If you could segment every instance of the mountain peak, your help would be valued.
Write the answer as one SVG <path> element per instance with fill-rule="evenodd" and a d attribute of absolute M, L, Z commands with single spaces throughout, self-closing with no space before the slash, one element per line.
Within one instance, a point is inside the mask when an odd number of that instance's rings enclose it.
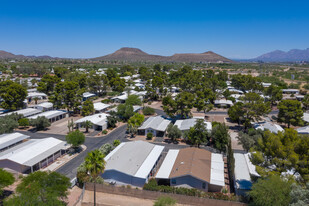
<path fill-rule="evenodd" d="M 262 55 L 254 59 L 255 60 L 263 61 L 268 62 L 290 62 L 305 61 L 309 61 L 309 50 L 308 48 L 303 50 L 299 49 L 292 49 L 287 52 L 279 50 L 276 50 Z"/>

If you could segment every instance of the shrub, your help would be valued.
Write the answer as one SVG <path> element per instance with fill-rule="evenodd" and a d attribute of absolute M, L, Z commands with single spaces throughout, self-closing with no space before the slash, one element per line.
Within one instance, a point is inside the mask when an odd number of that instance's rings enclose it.
<path fill-rule="evenodd" d="M 153 136 L 153 133 L 149 132 L 148 134 L 147 132 L 147 140 L 152 140 Z"/>
<path fill-rule="evenodd" d="M 156 111 L 152 108 L 147 106 L 143 108 L 143 114 L 146 115 L 153 115 L 155 112 Z"/>
<path fill-rule="evenodd" d="M 49 120 L 45 117 L 44 116 L 40 116 L 35 119 L 30 120 L 30 125 L 36 127 L 37 130 L 43 130 L 50 126 L 51 124 Z"/>
<path fill-rule="evenodd" d="M 102 133 L 103 134 L 107 134 L 108 133 L 107 130 L 103 130 Z"/>
<path fill-rule="evenodd" d="M 105 99 L 100 102 L 105 103 L 106 103 L 106 104 L 111 102 L 113 100 L 109 99 Z"/>
<path fill-rule="evenodd" d="M 116 147 L 121 143 L 120 140 L 114 140 L 113 145 L 115 147 Z"/>
<path fill-rule="evenodd" d="M 160 197 L 155 201 L 154 206 L 171 206 L 176 205 L 176 200 L 175 200 L 172 198 L 168 196 L 162 196 Z"/>
<path fill-rule="evenodd" d="M 20 119 L 18 120 L 19 126 L 24 127 L 30 126 L 29 125 L 29 119 L 25 118 Z"/>

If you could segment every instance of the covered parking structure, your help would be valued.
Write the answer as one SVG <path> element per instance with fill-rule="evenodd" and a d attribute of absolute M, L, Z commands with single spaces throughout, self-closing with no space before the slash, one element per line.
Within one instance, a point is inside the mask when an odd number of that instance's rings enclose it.
<path fill-rule="evenodd" d="M 104 172 L 102 176 L 106 182 L 114 183 L 122 185 L 131 185 L 139 187 L 143 187 L 144 184 L 147 183 L 149 178 L 154 175 L 156 171 L 156 167 L 159 160 L 161 156 L 164 146 L 160 146 L 149 143 L 142 141 L 134 141 L 130 142 L 122 143 L 118 146 L 110 153 L 105 157 L 106 167 Z"/>
<path fill-rule="evenodd" d="M 0 116 L 1 117 L 13 114 L 14 113 L 18 113 L 16 114 L 23 115 L 25 117 L 27 117 L 37 114 L 41 113 L 41 111 L 37 109 L 31 108 L 27 108 L 25 109 L 17 110 L 12 112 L 6 113 L 5 113 L 1 115 Z"/>
<path fill-rule="evenodd" d="M 43 139 L 32 139 L 22 143 L 0 153 L 0 168 L 8 168 L 21 173 L 29 173 L 38 170 L 47 166 L 53 162 L 59 157 L 65 153 L 68 148 L 68 146 L 66 142 L 51 137 Z"/>
<path fill-rule="evenodd" d="M 30 136 L 26 135 L 17 132 L 15 133 L 4 134 L 0 135 L 0 152 L 1 152 L 14 146 L 21 143 L 26 140 L 30 138 Z"/>
<path fill-rule="evenodd" d="M 33 116 L 27 117 L 30 119 L 37 119 L 39 117 L 46 117 L 51 123 L 62 119 L 66 117 L 67 112 L 63 110 L 53 110 L 51 111 L 47 111 Z"/>

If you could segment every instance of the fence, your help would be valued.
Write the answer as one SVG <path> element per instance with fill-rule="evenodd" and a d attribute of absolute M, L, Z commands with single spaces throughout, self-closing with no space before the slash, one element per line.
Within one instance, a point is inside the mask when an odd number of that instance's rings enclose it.
<path fill-rule="evenodd" d="M 84 184 L 82 192 L 75 204 L 72 205 L 75 206 L 80 202 L 82 201 L 85 191 L 85 184 Z"/>
<path fill-rule="evenodd" d="M 244 203 L 229 201 L 227 201 L 212 199 L 201 198 L 176 194 L 166 193 L 151 191 L 121 187 L 114 186 L 101 184 L 97 184 L 96 187 L 96 191 L 99 192 L 111 194 L 127 196 L 139 198 L 143 199 L 147 199 L 154 200 L 161 196 L 169 196 L 177 201 L 177 203 L 184 204 L 199 206 L 206 206 L 204 205 L 211 206 L 246 206 L 246 204 Z M 85 189 L 91 191 L 93 191 L 93 183 L 86 183 L 85 185 Z M 86 206 L 90 205 L 90 203 L 84 203 L 81 205 Z"/>

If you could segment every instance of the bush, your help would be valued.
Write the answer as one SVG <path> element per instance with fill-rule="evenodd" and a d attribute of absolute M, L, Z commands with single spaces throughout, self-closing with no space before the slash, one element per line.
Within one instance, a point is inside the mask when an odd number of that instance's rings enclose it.
<path fill-rule="evenodd" d="M 18 122 L 19 126 L 24 127 L 26 127 L 30 125 L 29 123 L 29 119 L 25 118 L 21 118 L 23 119 L 19 119 Z"/>
<path fill-rule="evenodd" d="M 38 130 L 43 130 L 50 126 L 51 124 L 49 120 L 45 117 L 44 116 L 40 116 L 35 119 L 30 120 L 30 125 L 36 127 L 37 130 L 40 131 Z"/>
<path fill-rule="evenodd" d="M 85 142 L 85 135 L 81 132 L 78 130 L 70 132 L 67 136 L 66 134 L 66 139 L 67 143 L 72 145 L 72 147 L 76 149 Z"/>
<path fill-rule="evenodd" d="M 155 114 L 155 110 L 153 108 L 149 107 L 148 108 L 147 106 L 143 108 L 143 114 L 146 115 L 151 115 Z"/>
<path fill-rule="evenodd" d="M 107 134 L 109 132 L 107 130 L 103 130 L 102 133 L 103 134 Z"/>
<path fill-rule="evenodd" d="M 152 140 L 153 136 L 154 135 L 150 132 L 148 133 L 147 134 L 147 140 Z"/>
<path fill-rule="evenodd" d="M 113 100 L 109 99 L 105 99 L 100 102 L 105 103 L 107 104 L 111 102 Z"/>
<path fill-rule="evenodd" d="M 154 206 L 171 206 L 176 205 L 176 200 L 175 200 L 172 198 L 168 196 L 162 196 L 160 197 L 155 201 Z"/>
<path fill-rule="evenodd" d="M 204 192 L 193 188 L 191 189 L 188 188 L 174 187 L 163 185 L 158 185 L 155 179 L 150 179 L 148 183 L 144 185 L 143 190 L 155 191 L 167 193 L 178 194 L 190 196 L 201 197 L 203 198 L 216 199 L 224 200 L 235 201 L 237 200 L 237 198 L 231 194 L 218 193 Z"/>
<path fill-rule="evenodd" d="M 115 147 L 116 147 L 121 143 L 120 140 L 114 140 L 113 145 Z"/>

